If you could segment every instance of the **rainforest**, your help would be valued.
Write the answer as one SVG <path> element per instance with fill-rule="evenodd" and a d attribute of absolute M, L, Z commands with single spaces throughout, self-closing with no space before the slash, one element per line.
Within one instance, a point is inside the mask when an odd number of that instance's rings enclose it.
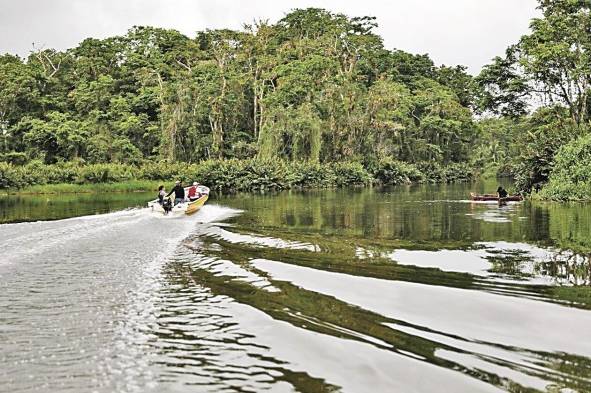
<path fill-rule="evenodd" d="M 427 26 L 421 8 L 444 6 L 465 22 L 491 18 L 495 38 L 477 43 L 490 50 L 506 27 L 496 21 L 520 19 L 525 32 L 482 67 L 437 63 L 437 53 L 417 54 L 387 47 L 394 34 L 379 34 L 376 18 L 313 8 L 285 11 L 289 2 L 126 0 L 100 2 L 7 0 L 0 7 L 0 43 L 22 37 L 42 17 L 44 35 L 63 22 L 110 26 L 101 38 L 87 38 L 70 49 L 56 50 L 36 45 L 28 55 L 0 54 L 0 392 L 184 392 L 421 393 L 444 392 L 591 393 L 591 169 L 591 2 L 587 0 L 546 0 L 532 1 L 498 0 L 366 2 L 367 13 L 399 12 L 408 4 L 416 5 L 409 26 Z M 272 21 L 257 20 L 236 30 L 206 30 L 187 35 L 176 30 L 127 24 L 131 15 L 138 21 L 170 11 L 176 22 L 202 13 L 206 17 L 229 11 L 230 2 L 239 13 L 277 6 L 282 16 Z M 457 26 L 435 13 L 440 22 L 428 26 L 434 33 L 457 27 L 480 38 L 487 28 L 468 23 Z M 87 26 L 69 26 L 55 39 L 89 36 Z M 121 31 L 113 27 L 116 18 L 124 19 Z M 473 46 L 461 41 L 460 55 Z M 526 18 L 514 16 L 529 6 Z M 223 26 L 233 23 L 227 14 Z"/>
<path fill-rule="evenodd" d="M 476 176 L 506 176 L 514 178 L 516 191 L 554 200 L 591 200 L 591 140 L 589 136 L 591 73 L 591 7 L 587 1 L 539 0 L 540 17 L 530 21 L 530 32 L 484 67 L 478 75 L 470 75 L 463 65 L 436 65 L 429 56 L 385 48 L 373 17 L 351 17 L 317 8 L 295 9 L 275 23 L 257 21 L 239 30 L 207 30 L 190 37 L 173 30 L 143 26 L 132 27 L 125 35 L 101 39 L 89 38 L 67 51 L 37 48 L 26 59 L 10 54 L 0 55 L 0 187 L 8 190 L 54 183 L 93 183 L 205 176 L 219 189 L 280 188 L 382 183 L 445 182 L 470 179 Z"/>

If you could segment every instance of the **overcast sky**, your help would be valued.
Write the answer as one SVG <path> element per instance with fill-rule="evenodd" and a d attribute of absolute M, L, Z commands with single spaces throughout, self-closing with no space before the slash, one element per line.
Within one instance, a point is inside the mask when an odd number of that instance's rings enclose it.
<path fill-rule="evenodd" d="M 304 0 L 0 0 L 0 53 L 8 52 L 26 56 L 33 47 L 64 49 L 75 46 L 83 39 L 89 37 L 101 38 L 122 34 L 133 25 L 148 25 L 175 29 L 192 36 L 197 31 L 209 28 L 225 28 L 240 29 L 243 24 L 258 19 L 267 19 L 274 23 L 293 8 L 319 7 L 351 16 L 375 16 L 379 25 L 378 33 L 382 36 L 388 49 L 396 48 L 415 53 L 428 53 L 437 64 L 465 64 L 471 73 L 475 73 L 494 56 L 502 54 L 508 45 L 516 42 L 520 36 L 528 32 L 529 19 L 538 15 L 535 0 Z"/>

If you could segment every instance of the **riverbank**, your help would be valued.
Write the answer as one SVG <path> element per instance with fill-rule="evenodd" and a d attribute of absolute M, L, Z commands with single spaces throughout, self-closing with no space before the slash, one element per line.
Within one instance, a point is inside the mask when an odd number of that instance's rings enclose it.
<path fill-rule="evenodd" d="M 224 192 L 278 190 L 297 188 L 325 188 L 345 186 L 393 185 L 417 183 L 448 183 L 458 181 L 468 181 L 474 179 L 474 173 L 468 165 L 455 163 L 447 166 L 441 166 L 431 163 L 412 164 L 389 159 L 365 166 L 356 162 L 329 163 L 325 164 L 306 162 L 293 163 L 279 160 L 263 161 L 253 159 L 249 160 L 210 160 L 195 164 L 156 162 L 147 162 L 138 166 L 122 164 L 78 164 L 73 162 L 48 165 L 36 163 L 20 166 L 0 162 L 0 191 L 24 194 L 118 192 L 145 191 L 155 191 L 159 184 L 167 184 L 177 179 L 182 179 L 186 184 L 197 180 L 214 190 Z"/>

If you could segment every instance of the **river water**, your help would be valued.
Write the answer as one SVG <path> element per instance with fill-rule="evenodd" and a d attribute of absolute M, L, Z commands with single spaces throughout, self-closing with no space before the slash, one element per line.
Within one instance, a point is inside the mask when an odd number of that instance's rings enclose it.
<path fill-rule="evenodd" d="M 481 191 L 494 185 L 464 184 L 460 185 L 335 190 L 213 197 L 197 215 L 180 218 L 161 217 L 140 207 L 150 196 L 146 194 L 0 197 L 0 325 L 0 392 L 447 392 L 591 392 L 591 384 L 591 244 L 591 206 L 530 203 L 507 204 L 471 203 L 465 199 L 470 191 Z"/>

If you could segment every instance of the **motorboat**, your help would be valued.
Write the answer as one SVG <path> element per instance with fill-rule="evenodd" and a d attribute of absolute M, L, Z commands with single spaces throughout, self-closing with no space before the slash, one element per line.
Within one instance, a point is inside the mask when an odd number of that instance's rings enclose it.
<path fill-rule="evenodd" d="M 208 187 L 200 185 L 196 187 L 197 194 L 199 195 L 198 199 L 191 201 L 187 199 L 175 205 L 173 203 L 174 199 L 172 196 L 165 199 L 164 204 L 161 204 L 158 199 L 148 202 L 148 207 L 155 213 L 160 213 L 164 215 L 172 214 L 173 215 L 182 215 L 184 214 L 189 215 L 195 213 L 205 204 L 208 199 L 210 191 Z M 185 195 L 187 195 L 190 187 L 185 187 Z"/>

